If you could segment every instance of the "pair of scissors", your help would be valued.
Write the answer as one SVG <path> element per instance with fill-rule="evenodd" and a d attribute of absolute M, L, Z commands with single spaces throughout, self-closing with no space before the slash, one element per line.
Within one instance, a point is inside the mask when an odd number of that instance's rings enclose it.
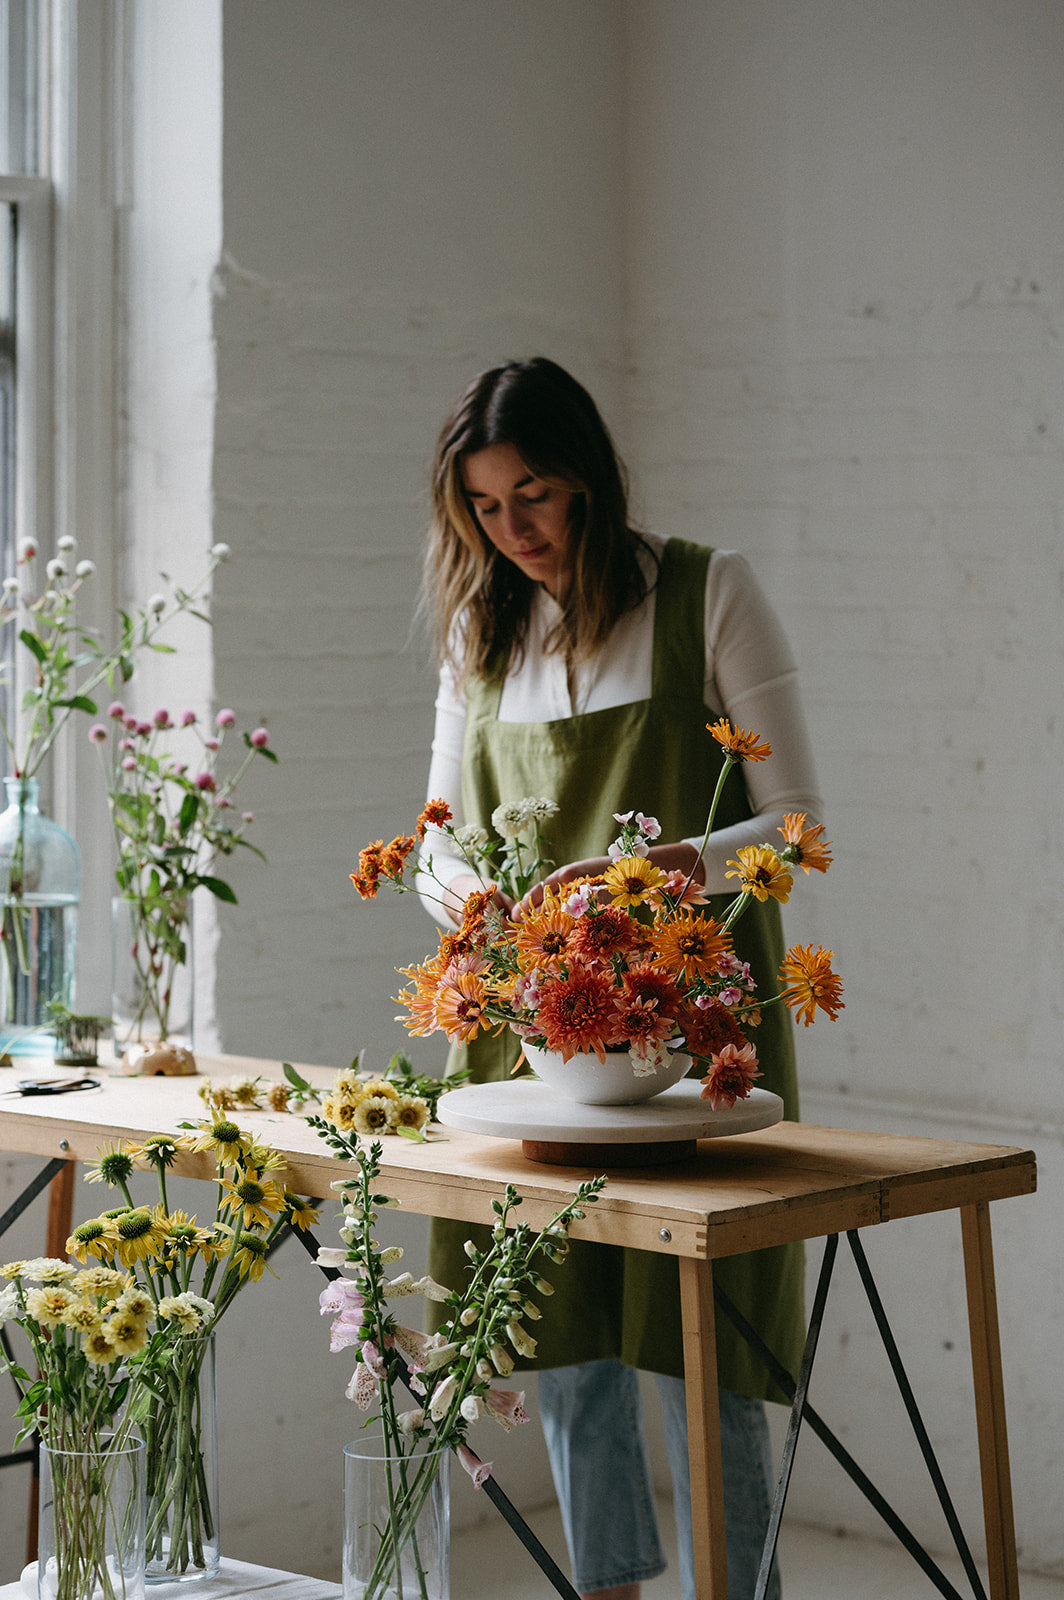
<path fill-rule="evenodd" d="M 56 1095 L 99 1087 L 99 1080 L 91 1077 L 72 1078 L 73 1077 L 59 1079 L 29 1078 L 20 1080 L 15 1088 L 2 1092 L 7 1095 L 29 1096 L 40 1095 Z"/>

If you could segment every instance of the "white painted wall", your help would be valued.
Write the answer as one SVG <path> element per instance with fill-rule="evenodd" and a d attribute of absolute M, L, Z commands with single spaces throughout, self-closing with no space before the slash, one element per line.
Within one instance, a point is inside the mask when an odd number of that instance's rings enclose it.
<path fill-rule="evenodd" d="M 629 6 L 628 322 L 633 465 L 661 530 L 746 550 L 779 606 L 800 660 L 838 863 L 825 881 L 801 886 L 787 917 L 791 936 L 833 945 L 847 985 L 847 1011 L 800 1039 L 807 1119 L 1038 1148 L 1042 1194 L 995 1208 L 1019 1547 L 1031 1566 L 1064 1571 L 1059 1459 L 1064 1371 L 1053 1329 L 1064 1311 L 1064 1276 L 1055 1226 L 1061 1203 L 1061 682 L 1061 372 L 1064 11 L 1030 0 L 1012 4 L 683 3 Z M 961 1463 L 959 1502 L 966 1527 L 979 1526 L 958 1232 L 953 1220 L 874 1232 L 866 1248 L 881 1266 L 900 1340 L 946 1458 Z M 934 1543 L 945 1537 L 916 1453 L 898 1427 L 875 1332 L 843 1277 L 841 1298 L 825 1333 L 815 1400 L 876 1463 L 914 1527 Z M 877 1526 L 812 1439 L 803 1446 L 791 1510 L 817 1523 Z"/>
<path fill-rule="evenodd" d="M 848 0 L 638 0 L 634 4 L 409 0 L 389 7 L 327 0 L 228 0 L 224 7 L 223 251 L 213 311 L 218 391 L 213 462 L 214 534 L 235 547 L 215 598 L 217 700 L 270 725 L 283 765 L 263 777 L 256 809 L 270 867 L 242 866 L 239 910 L 224 915 L 216 985 L 223 1047 L 343 1063 L 362 1045 L 379 1064 L 396 1045 L 393 967 L 420 952 L 427 930 L 412 903 L 357 904 L 346 881 L 359 844 L 407 824 L 422 795 L 433 691 L 424 640 L 411 632 L 428 458 L 441 414 L 469 373 L 509 354 L 552 354 L 589 383 L 627 448 L 649 526 L 747 551 L 783 614 L 800 659 L 838 861 L 827 881 L 801 885 L 788 921 L 793 936 L 832 944 L 847 982 L 847 1011 L 801 1037 L 806 1117 L 823 1122 L 1037 1147 L 1043 1192 L 994 1212 L 1021 1558 L 1041 1571 L 1063 1571 L 1058 1460 L 1064 1405 L 1059 1340 L 1064 1277 L 1053 1221 L 1060 1208 L 1061 684 L 1061 82 L 1064 12 L 1034 0 L 849 5 Z M 294 1258 L 234 1314 L 227 1337 L 226 1544 L 231 1553 L 325 1573 L 337 1550 L 338 1454 L 351 1419 L 314 1307 L 315 1275 Z M 959 1244 L 951 1218 L 873 1231 L 865 1240 L 969 1528 L 980 1521 L 968 1392 Z M 842 1265 L 815 1397 L 925 1538 L 944 1537 L 889 1398 L 874 1335 Z M 793 1514 L 830 1526 L 871 1527 L 870 1516 L 810 1439 L 800 1451 Z M 526 1504 L 545 1491 L 541 1446 L 516 1434 L 496 1456 L 504 1482 Z"/>

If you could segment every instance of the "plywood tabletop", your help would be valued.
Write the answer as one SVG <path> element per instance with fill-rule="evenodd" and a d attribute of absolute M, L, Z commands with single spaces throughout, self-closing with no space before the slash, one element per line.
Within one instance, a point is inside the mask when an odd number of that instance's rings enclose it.
<path fill-rule="evenodd" d="M 1034 1153 L 1013 1147 L 844 1130 L 784 1122 L 770 1129 L 700 1143 L 696 1159 L 677 1165 L 613 1172 L 598 1204 L 571 1231 L 577 1236 L 683 1256 L 712 1257 L 1035 1190 Z M 409 1211 L 476 1221 L 491 1220 L 490 1201 L 510 1182 L 525 1197 L 520 1217 L 540 1227 L 592 1171 L 534 1163 L 523 1156 L 520 1141 L 434 1127 L 427 1143 L 384 1137 L 381 1185 Z M 130 1078 L 101 1067 L 99 1088 L 55 1097 L 0 1097 L 0 1150 L 92 1162 L 102 1147 L 179 1129 L 204 1115 L 196 1078 Z M 301 1114 L 240 1110 L 234 1120 L 286 1155 L 288 1187 L 324 1199 L 344 1168 Z M 202 1072 L 218 1080 L 242 1074 L 282 1078 L 280 1063 L 253 1058 L 197 1054 Z M 174 1170 L 195 1178 L 215 1175 L 210 1158 L 182 1153 Z M 297 1063 L 305 1078 L 322 1088 L 333 1082 L 333 1070 Z M 17 1076 L 0 1075 L 0 1092 Z"/>

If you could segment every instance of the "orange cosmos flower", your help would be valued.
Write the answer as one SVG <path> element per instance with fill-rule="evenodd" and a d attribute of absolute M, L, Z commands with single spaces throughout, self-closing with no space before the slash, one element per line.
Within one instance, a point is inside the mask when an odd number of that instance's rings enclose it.
<path fill-rule="evenodd" d="M 637 906 L 645 902 L 666 885 L 666 875 L 645 857 L 627 856 L 613 861 L 603 874 L 603 882 L 614 906 L 626 907 Z"/>
<path fill-rule="evenodd" d="M 715 724 L 707 724 L 707 729 L 733 761 L 762 761 L 771 754 L 771 746 L 767 743 L 758 743 L 758 734 L 738 729 L 733 730 L 727 718 L 722 718 Z"/>
<path fill-rule="evenodd" d="M 711 1059 L 727 1046 L 741 1047 L 747 1042 L 741 1028 L 730 1010 L 719 1001 L 712 998 L 706 1006 L 699 1006 L 693 1003 L 686 1005 L 677 1020 L 685 1038 L 687 1052 L 704 1060 Z"/>
<path fill-rule="evenodd" d="M 565 1061 L 576 1053 L 593 1052 L 604 1061 L 605 1046 L 615 1038 L 614 1001 L 616 990 L 611 973 L 573 962 L 567 976 L 544 977 L 536 1022 L 545 1037 L 547 1048 L 560 1051 Z"/>
<path fill-rule="evenodd" d="M 428 825 L 433 825 L 439 827 L 452 819 L 452 813 L 449 807 L 443 799 L 433 799 L 428 801 L 418 817 L 415 829 L 417 840 L 420 842 L 424 840 Z"/>
<path fill-rule="evenodd" d="M 796 864 L 801 866 L 807 875 L 812 868 L 825 873 L 833 860 L 829 842 L 823 839 L 824 825 L 820 824 L 806 829 L 806 814 L 785 814 L 783 827 L 777 829 L 783 836 Z"/>
<path fill-rule="evenodd" d="M 519 925 L 516 940 L 516 955 L 520 968 L 526 972 L 538 969 L 543 972 L 559 971 L 568 949 L 568 941 L 575 919 L 563 908 L 557 895 L 547 889 L 538 909 L 529 914 Z"/>
<path fill-rule="evenodd" d="M 715 919 L 683 911 L 656 924 L 651 939 L 657 962 L 672 971 L 682 971 L 688 980 L 714 972 L 718 958 L 730 948 L 730 939 Z"/>
<path fill-rule="evenodd" d="M 435 1015 L 437 1023 L 451 1043 L 465 1043 L 474 1038 L 479 1031 L 490 1026 L 489 1018 L 484 1014 L 487 997 L 484 981 L 478 971 L 458 970 L 458 964 L 452 964 L 440 979 L 435 998 Z"/>
<path fill-rule="evenodd" d="M 771 897 L 782 903 L 787 903 L 792 886 L 792 876 L 775 851 L 768 846 L 743 847 L 737 851 L 738 860 L 730 860 L 727 865 L 736 869 L 725 873 L 726 878 L 739 878 L 741 892 L 751 893 L 761 902 Z"/>
<path fill-rule="evenodd" d="M 728 1043 L 712 1059 L 711 1069 L 703 1078 L 702 1098 L 708 1099 L 712 1108 L 716 1110 L 723 1106 L 731 1108 L 737 1100 L 747 1098 L 754 1080 L 762 1075 L 757 1069 L 757 1057 L 753 1046 L 747 1044 L 741 1047 Z"/>
<path fill-rule="evenodd" d="M 818 945 L 815 953 L 810 945 L 804 947 L 797 945 L 787 951 L 780 972 L 790 985 L 783 993 L 782 998 L 796 1012 L 795 1021 L 801 1020 L 806 1027 L 814 1020 L 816 1008 L 821 1008 L 833 1021 L 843 1006 L 841 981 L 831 968 L 833 952 Z"/>

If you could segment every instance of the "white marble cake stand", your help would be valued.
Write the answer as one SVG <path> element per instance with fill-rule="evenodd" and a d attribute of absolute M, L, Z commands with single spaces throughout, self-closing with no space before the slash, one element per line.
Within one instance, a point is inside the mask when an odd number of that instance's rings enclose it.
<path fill-rule="evenodd" d="M 558 1165 L 651 1166 L 690 1159 L 696 1153 L 696 1140 L 749 1132 L 772 1126 L 783 1119 L 783 1103 L 779 1095 L 757 1088 L 731 1108 L 712 1109 L 695 1081 L 684 1080 L 642 1104 L 615 1106 L 585 1105 L 563 1098 L 539 1080 L 529 1078 L 461 1087 L 442 1095 L 438 1103 L 437 1120 L 445 1126 L 491 1136 L 521 1139 L 525 1157 Z"/>

